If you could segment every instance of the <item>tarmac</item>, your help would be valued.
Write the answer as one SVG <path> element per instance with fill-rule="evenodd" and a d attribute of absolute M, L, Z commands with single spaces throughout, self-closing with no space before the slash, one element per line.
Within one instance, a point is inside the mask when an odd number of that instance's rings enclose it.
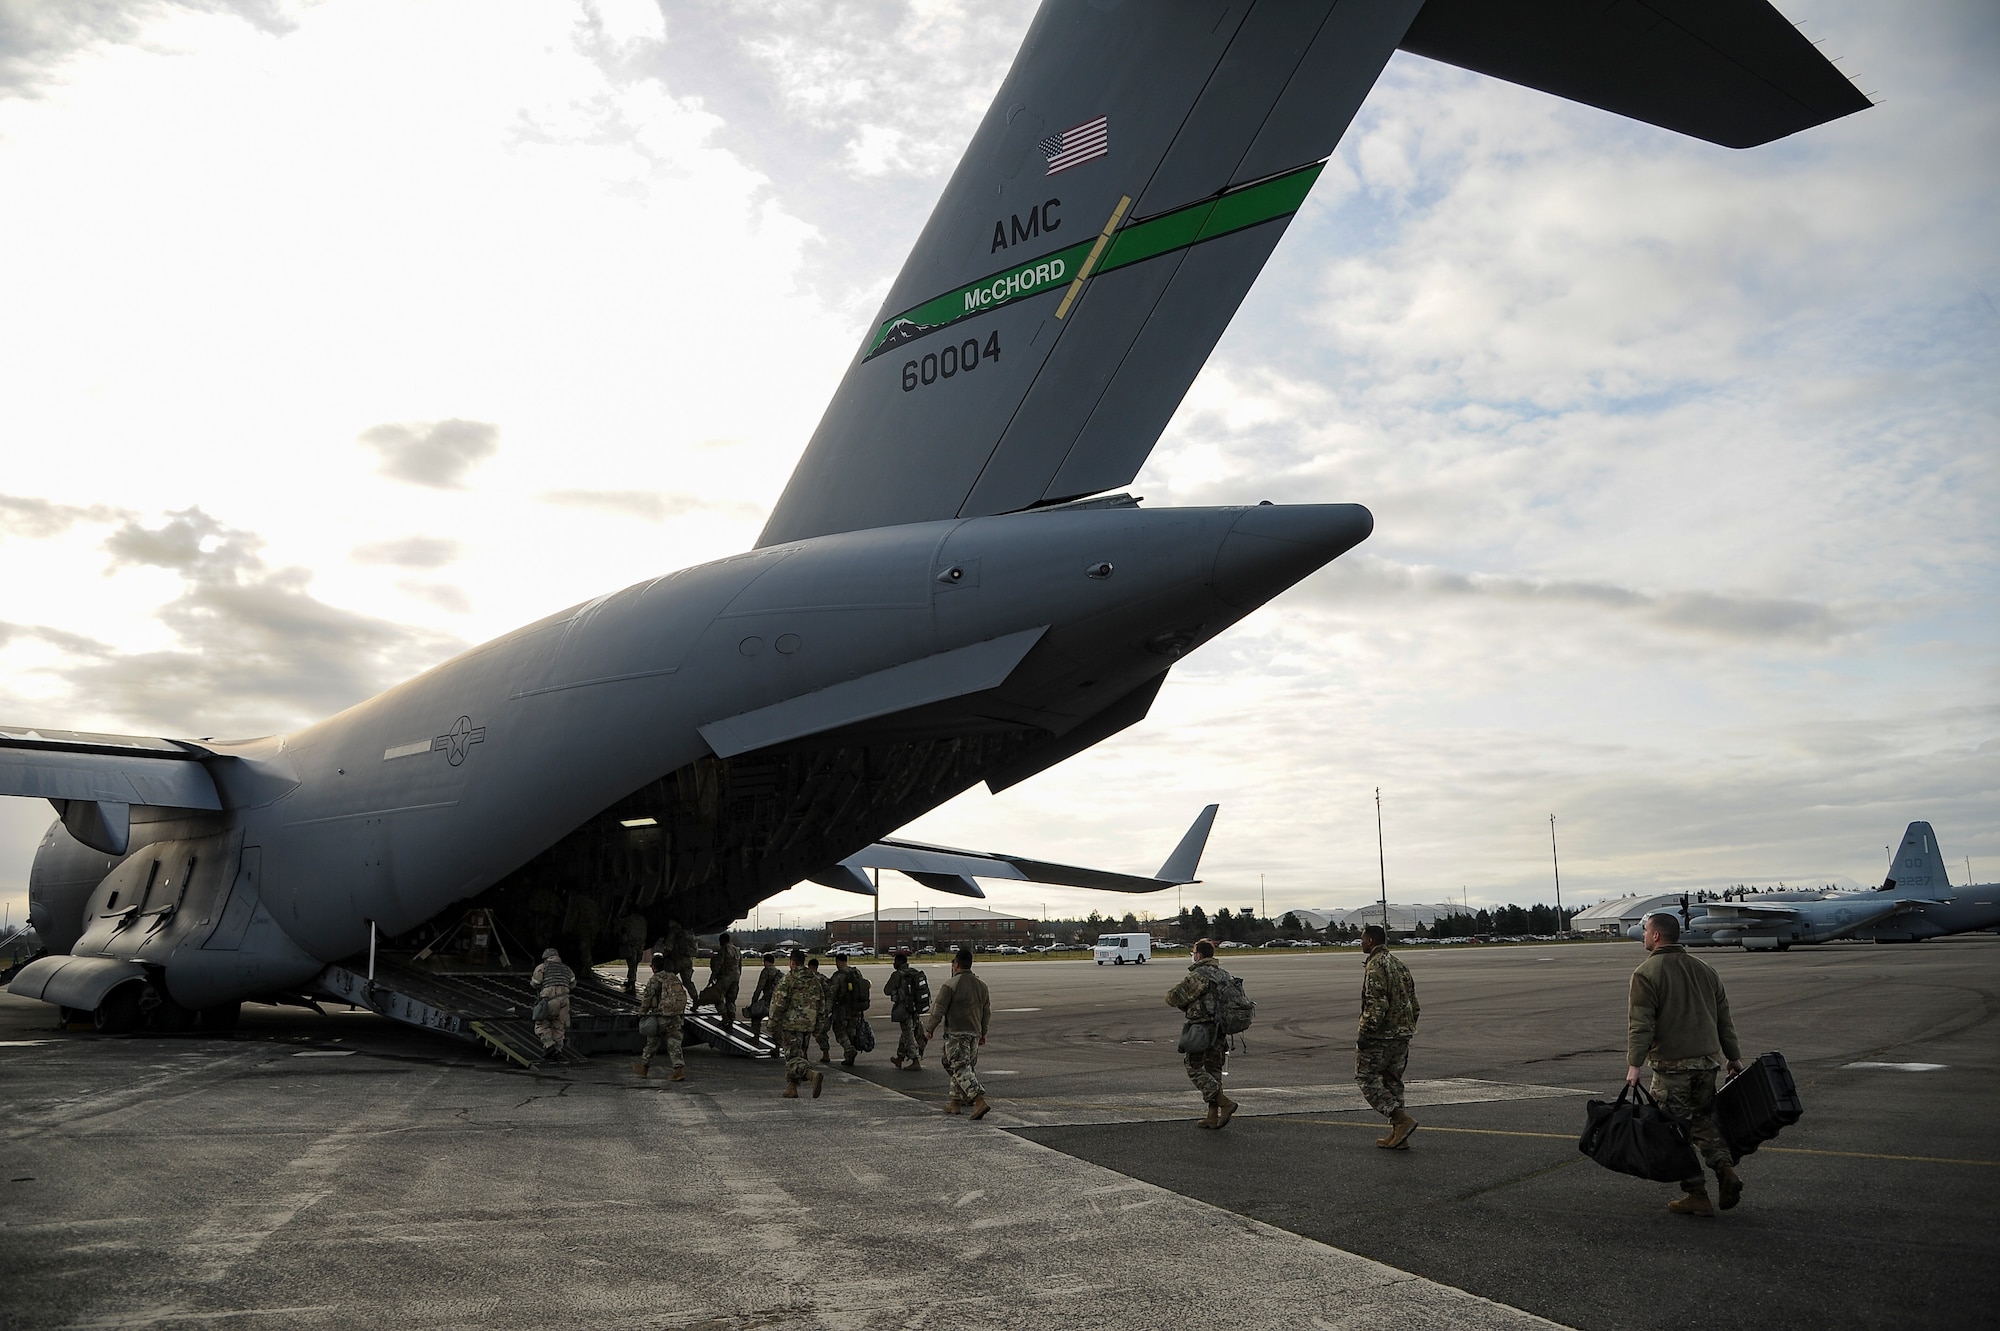
<path fill-rule="evenodd" d="M 1184 961 L 1114 969 L 1075 961 L 988 966 L 996 1026 L 981 1065 L 996 1110 L 978 1124 L 942 1115 L 943 1073 L 892 1069 L 893 1031 L 855 1072 L 830 1071 L 822 1099 L 783 1100 L 777 1066 L 690 1051 L 688 1082 L 637 1079 L 621 1059 L 536 1075 L 370 1015 L 250 1007 L 234 1037 L 109 1037 L 56 1031 L 47 1006 L 0 995 L 0 1331 L 49 1327 L 827 1327 L 1314 1327 L 1995 1326 L 1990 1270 L 2000 1245 L 1998 938 L 1979 936 L 1902 947 L 1838 945 L 1760 956 L 1713 949 L 1749 1050 L 1783 1049 L 1800 1081 L 1807 1116 L 1744 1163 L 1745 1202 L 1714 1221 L 1669 1216 L 1669 1189 L 1600 1171 L 1574 1149 L 1587 1097 L 1611 1095 L 1622 1073 L 1624 979 L 1641 955 L 1636 943 L 1407 951 L 1424 1009 L 1411 1064 L 1412 1151 L 1376 1150 L 1381 1125 L 1350 1081 L 1359 956 L 1226 953 L 1260 1007 L 1247 1050 L 1231 1058 L 1230 1092 L 1245 1108 L 1223 1133 L 1193 1129 L 1200 1107 L 1172 1050 L 1179 1018 L 1160 1001 Z"/>

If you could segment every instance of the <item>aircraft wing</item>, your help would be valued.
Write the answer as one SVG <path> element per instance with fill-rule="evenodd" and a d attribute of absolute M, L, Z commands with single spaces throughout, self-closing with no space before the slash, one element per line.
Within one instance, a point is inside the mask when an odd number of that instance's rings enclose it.
<path fill-rule="evenodd" d="M 976 898 L 986 896 L 977 879 L 987 878 L 1128 893 L 1149 893 L 1198 881 L 1194 876 L 1219 806 L 1212 804 L 1202 810 L 1158 874 L 1149 877 L 1054 863 L 1016 855 L 970 851 L 887 839 L 864 848 L 822 873 L 810 876 L 814 882 L 863 895 L 875 895 L 875 888 L 863 869 L 887 869 L 906 874 L 934 890 Z"/>
<path fill-rule="evenodd" d="M 1117 489 L 1131 483 L 1387 62 L 1400 48 L 1736 147 L 1758 143 L 1867 107 L 1870 102 L 1766 0 L 1269 0 L 1230 5 L 1173 0 L 1117 6 L 1094 0 L 1048 0 L 828 406 L 758 541 L 759 548 L 841 531 L 1007 512 Z"/>
<path fill-rule="evenodd" d="M 110 854 L 122 854 L 129 843 L 130 806 L 137 805 L 214 811 L 224 807 L 214 781 L 201 760 L 215 756 L 212 751 L 190 741 L 96 733 L 0 726 L 0 795 L 50 799 L 75 839 Z"/>
<path fill-rule="evenodd" d="M 1731 903 L 1702 903 L 1707 919 L 1725 922 L 1754 923 L 1798 918 L 1799 913 L 1795 906 L 1778 904 L 1754 905 Z"/>

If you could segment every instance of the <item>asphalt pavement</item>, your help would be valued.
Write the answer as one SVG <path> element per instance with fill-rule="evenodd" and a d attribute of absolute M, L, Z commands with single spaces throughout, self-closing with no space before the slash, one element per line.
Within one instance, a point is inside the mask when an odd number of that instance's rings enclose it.
<path fill-rule="evenodd" d="M 1424 1006 L 1409 1075 L 1419 1130 L 1408 1153 L 1375 1149 L 1380 1124 L 1351 1085 L 1359 956 L 1230 953 L 1260 1012 L 1228 1083 L 1245 1111 L 1221 1134 L 1193 1128 L 1200 1106 L 1173 1050 L 1179 1017 L 1161 1001 L 1185 961 L 1118 968 L 1073 961 L 988 966 L 997 1022 L 981 1066 L 996 1108 L 983 1124 L 942 1116 L 942 1070 L 890 1068 L 893 1034 L 817 1101 L 781 1101 L 773 1065 L 691 1052 L 689 1082 L 639 1081 L 621 1059 L 536 1075 L 369 1015 L 249 1007 L 234 1037 L 107 1037 L 53 1030 L 51 1008 L 0 997 L 0 1327 L 267 1326 L 1023 1327 L 1502 1326 L 1995 1326 L 1989 1263 L 2000 1249 L 1995 937 L 1897 947 L 1835 946 L 1758 956 L 1716 951 L 1749 1050 L 1783 1049 L 1801 1082 L 1806 1118 L 1744 1163 L 1744 1204 L 1711 1221 L 1668 1215 L 1670 1189 L 1602 1172 L 1574 1149 L 1587 1097 L 1612 1093 L 1622 1074 L 1624 979 L 1642 954 L 1629 944 L 1406 951 Z"/>

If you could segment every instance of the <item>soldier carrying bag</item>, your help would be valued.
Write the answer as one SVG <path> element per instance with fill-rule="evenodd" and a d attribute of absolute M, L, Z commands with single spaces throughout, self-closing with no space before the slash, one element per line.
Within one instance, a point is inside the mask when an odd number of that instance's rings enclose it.
<path fill-rule="evenodd" d="M 1240 979 L 1218 967 L 1202 997 L 1201 1004 L 1204 1015 L 1198 1018 L 1190 1015 L 1184 1025 L 1176 1050 L 1185 1055 L 1202 1054 L 1219 1045 L 1226 1047 L 1231 1037 L 1241 1035 L 1254 1021 L 1255 1002 L 1247 998 Z"/>
<path fill-rule="evenodd" d="M 1578 1144 L 1579 1150 L 1607 1169 L 1658 1182 L 1676 1182 L 1700 1176 L 1702 1165 L 1691 1144 L 1691 1125 L 1662 1105 L 1642 1086 L 1628 1083 L 1613 1102 L 1590 1100 L 1586 1106 L 1587 1122 Z"/>

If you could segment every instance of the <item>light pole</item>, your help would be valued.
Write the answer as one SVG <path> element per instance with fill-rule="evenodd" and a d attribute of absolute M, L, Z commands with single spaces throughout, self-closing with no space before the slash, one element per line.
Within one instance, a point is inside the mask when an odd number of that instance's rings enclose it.
<path fill-rule="evenodd" d="M 871 938 L 871 955 L 880 957 L 880 867 L 871 870 L 874 884 L 872 933 Z"/>
<path fill-rule="evenodd" d="M 1554 874 L 1555 902 L 1557 913 L 1557 934 L 1565 932 L 1560 895 L 1560 876 L 1556 837 L 1556 817 L 1552 813 L 1549 817 L 1551 837 L 1552 866 Z"/>
<path fill-rule="evenodd" d="M 1375 805 L 1378 827 L 1378 870 L 1380 877 L 1382 927 L 1386 938 L 1390 926 L 1386 898 L 1386 866 L 1382 827 L 1380 790 L 1377 786 L 1374 791 Z"/>

